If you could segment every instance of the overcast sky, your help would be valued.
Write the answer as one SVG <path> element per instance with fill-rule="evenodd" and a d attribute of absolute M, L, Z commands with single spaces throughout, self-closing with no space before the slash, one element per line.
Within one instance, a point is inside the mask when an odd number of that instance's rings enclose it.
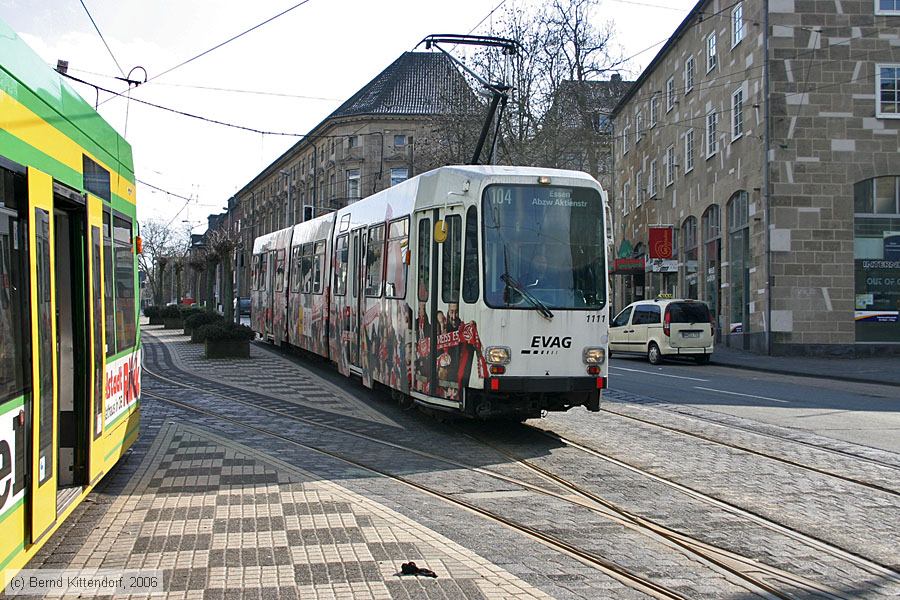
<path fill-rule="evenodd" d="M 429 33 L 467 33 L 498 6 L 502 0 L 308 0 L 305 4 L 204 56 L 133 91 L 132 97 L 182 111 L 259 130 L 305 134 L 352 94 Z M 52 66 L 59 59 L 68 60 L 71 74 L 106 88 L 122 91 L 125 84 L 112 78 L 142 66 L 151 78 L 298 4 L 302 0 L 83 0 L 116 60 L 109 54 L 80 0 L 0 0 L 0 16 Z M 138 180 L 194 200 L 187 201 L 138 184 L 139 217 L 188 222 L 202 233 L 208 213 L 220 212 L 229 198 L 299 138 L 245 132 L 175 114 L 100 93 L 100 113 L 132 144 Z M 626 77 L 641 72 L 696 0 L 604 0 L 592 19 L 599 25 L 612 21 L 622 56 L 630 56 L 659 43 L 630 62 Z M 79 92 L 92 106 L 97 99 L 93 88 L 75 84 Z M 495 15 L 510 7 L 539 0 L 506 0 Z M 473 33 L 486 33 L 491 23 L 490 17 Z"/>

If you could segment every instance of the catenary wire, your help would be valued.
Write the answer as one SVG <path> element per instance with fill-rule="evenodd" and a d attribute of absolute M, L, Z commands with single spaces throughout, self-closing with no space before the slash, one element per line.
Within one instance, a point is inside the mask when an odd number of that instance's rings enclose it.
<path fill-rule="evenodd" d="M 124 71 L 112 51 L 85 3 L 84 0 L 80 0 L 81 4 L 100 38 L 122 76 L 123 77 L 127 77 Z"/>

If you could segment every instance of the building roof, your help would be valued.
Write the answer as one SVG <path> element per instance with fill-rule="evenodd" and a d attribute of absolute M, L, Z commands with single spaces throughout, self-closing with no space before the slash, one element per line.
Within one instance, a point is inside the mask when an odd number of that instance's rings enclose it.
<path fill-rule="evenodd" d="M 471 90 L 460 72 L 444 54 L 425 52 L 404 52 L 401 56 L 368 83 L 325 119 L 362 115 L 422 115 L 443 114 L 454 108 L 455 101 L 464 100 L 471 96 Z"/>
<path fill-rule="evenodd" d="M 612 111 L 611 117 L 614 119 L 629 101 L 637 92 L 645 81 L 677 42 L 685 31 L 690 28 L 695 17 L 703 18 L 702 9 L 703 5 L 708 3 L 711 0 L 699 0 L 669 38 L 665 44 L 641 74 L 628 91 L 621 99 Z M 732 4 L 727 7 L 731 8 Z"/>
<path fill-rule="evenodd" d="M 255 186 L 258 182 L 271 174 L 284 159 L 296 153 L 298 149 L 316 139 L 315 132 L 323 128 L 331 121 L 342 118 L 370 115 L 399 116 L 419 116 L 445 114 L 450 112 L 470 109 L 478 105 L 472 90 L 464 76 L 443 53 L 421 52 L 404 52 L 401 56 L 341 105 L 237 192 L 235 196 L 241 195 Z"/>

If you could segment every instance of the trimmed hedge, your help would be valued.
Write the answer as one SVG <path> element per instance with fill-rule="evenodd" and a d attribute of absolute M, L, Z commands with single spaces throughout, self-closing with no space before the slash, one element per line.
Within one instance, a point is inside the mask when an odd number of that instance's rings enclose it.
<path fill-rule="evenodd" d="M 161 318 L 161 307 L 153 305 L 155 306 L 149 306 L 145 307 L 143 311 L 145 316 L 151 319 Z"/>
<path fill-rule="evenodd" d="M 224 319 L 220 314 L 210 311 L 199 310 L 185 316 L 185 326 L 193 330 L 194 329 L 209 324 L 216 323 Z"/>
<path fill-rule="evenodd" d="M 160 316 L 165 319 L 181 319 L 182 315 L 180 309 L 175 305 L 169 305 L 161 310 Z"/>
<path fill-rule="evenodd" d="M 249 327 L 231 322 L 226 322 L 222 321 L 201 326 L 198 330 L 198 334 L 203 336 L 204 341 L 208 342 L 229 341 L 244 341 L 248 342 L 255 338 L 255 332 Z"/>

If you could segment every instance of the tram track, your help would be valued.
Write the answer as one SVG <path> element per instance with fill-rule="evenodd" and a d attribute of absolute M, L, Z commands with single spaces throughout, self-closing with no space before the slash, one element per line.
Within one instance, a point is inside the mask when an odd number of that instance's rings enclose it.
<path fill-rule="evenodd" d="M 268 408 L 230 396 L 167 378 L 144 368 L 151 376 L 186 388 L 190 388 L 263 410 L 315 427 L 328 429 L 438 461 L 494 478 L 598 512 L 620 524 L 643 530 L 645 534 L 666 539 L 670 543 L 740 578 L 776 598 L 793 598 L 798 596 L 783 593 L 768 581 L 801 590 L 808 598 L 810 593 L 817 597 L 834 598 L 841 597 L 838 592 L 799 576 L 757 562 L 752 559 L 718 548 L 629 512 L 578 486 L 520 458 L 500 452 L 549 482 L 573 493 L 579 500 L 539 487 L 527 482 L 455 460 L 343 428 L 307 419 L 282 411 Z M 717 507 L 753 520 L 757 523 L 841 560 L 849 562 L 871 574 L 900 583 L 900 575 L 886 567 L 817 539 L 693 490 L 688 490 L 690 496 L 708 503 L 714 502 Z M 642 471 L 642 475 L 651 477 L 673 485 L 679 485 Z M 556 436 L 557 440 L 577 448 L 577 444 Z M 631 470 L 636 468 L 621 464 Z M 687 488 L 679 490 L 687 493 Z"/>
<path fill-rule="evenodd" d="M 772 433 L 737 424 L 723 422 L 717 419 L 665 407 L 655 403 L 640 403 L 644 407 L 650 407 L 655 410 L 706 423 L 722 428 L 739 430 L 757 436 L 806 447 L 821 452 L 869 464 L 877 467 L 900 472 L 900 463 L 892 463 L 868 457 L 846 450 L 832 448 L 811 442 L 779 435 Z M 601 411 L 608 412 L 625 417 L 631 416 L 609 409 L 607 403 L 606 408 L 601 404 Z M 614 400 L 613 405 L 626 405 L 630 403 L 626 400 Z"/>
<path fill-rule="evenodd" d="M 780 462 L 792 466 L 861 486 L 895 496 L 900 496 L 900 491 L 875 483 L 810 465 L 770 453 L 746 447 L 748 446 L 725 441 L 703 434 L 668 425 L 658 423 L 650 420 L 601 407 L 601 412 L 615 415 L 619 417 L 698 439 L 757 456 Z M 786 438 L 780 438 L 784 441 L 791 441 Z"/>

